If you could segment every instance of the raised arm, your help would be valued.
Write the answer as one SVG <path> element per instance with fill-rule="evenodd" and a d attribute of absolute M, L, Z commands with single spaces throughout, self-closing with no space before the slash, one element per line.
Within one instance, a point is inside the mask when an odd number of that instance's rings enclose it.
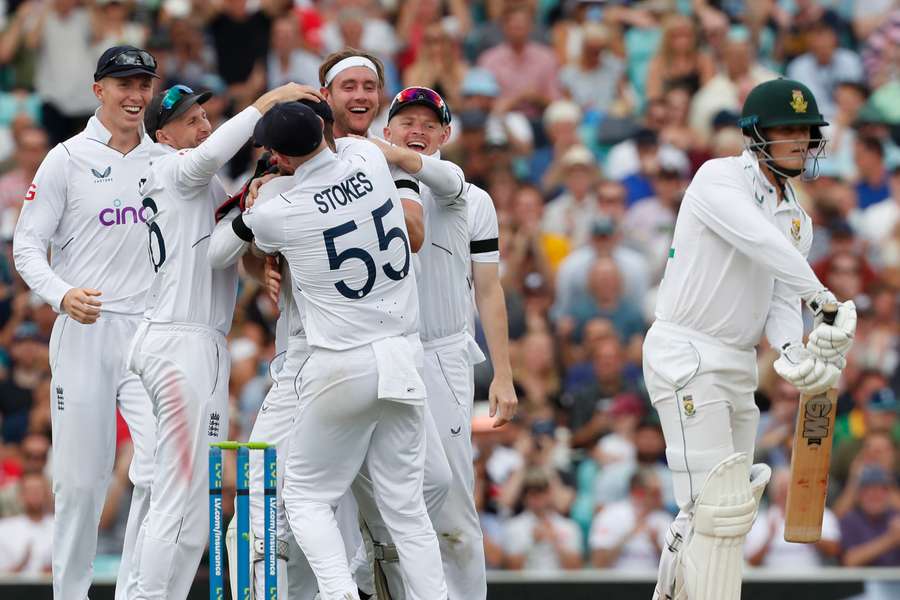
<path fill-rule="evenodd" d="M 773 224 L 766 220 L 758 208 L 745 183 L 732 173 L 709 173 L 708 162 L 699 172 L 685 196 L 683 207 L 689 210 L 712 231 L 745 255 L 768 268 L 782 284 L 785 291 L 798 296 L 808 302 L 825 288 L 803 256 L 778 230 Z"/>
<path fill-rule="evenodd" d="M 195 149 L 183 153 L 178 164 L 179 171 L 177 180 L 188 185 L 206 185 L 218 171 L 250 138 L 257 121 L 269 110 L 278 103 L 304 99 L 323 100 L 319 91 L 313 88 L 293 83 L 289 83 L 264 94 L 256 102 L 222 125 Z"/>

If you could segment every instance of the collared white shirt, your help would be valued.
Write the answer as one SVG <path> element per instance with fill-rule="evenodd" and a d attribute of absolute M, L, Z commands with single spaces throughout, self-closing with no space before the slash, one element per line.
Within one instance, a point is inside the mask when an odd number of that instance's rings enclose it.
<path fill-rule="evenodd" d="M 707 334 L 735 347 L 750 348 L 757 344 L 764 330 L 771 344 L 776 347 L 801 340 L 803 332 L 800 302 L 824 288 L 805 259 L 812 241 L 812 224 L 810 218 L 798 204 L 790 184 L 780 204 L 772 186 L 761 173 L 754 155 L 746 150 L 741 156 L 709 160 L 700 168 L 687 190 L 678 215 L 670 257 L 660 287 L 656 310 L 656 318 Z"/>
<path fill-rule="evenodd" d="M 230 329 L 236 297 L 238 278 L 236 265 L 221 269 L 213 269 L 208 258 L 209 239 L 215 226 L 214 215 L 216 209 L 228 196 L 216 173 L 250 137 L 261 113 L 253 107 L 249 107 L 221 126 L 196 148 L 179 150 L 160 144 L 156 145 L 153 158 L 141 188 L 149 232 L 149 257 L 155 274 L 148 294 L 145 318 L 155 323 L 188 323 L 205 325 L 226 334 Z M 234 219 L 238 215 L 234 211 L 227 219 Z"/>
<path fill-rule="evenodd" d="M 304 299 L 304 326 L 310 346 L 334 350 L 351 349 L 386 338 L 416 333 L 419 319 L 415 277 L 401 201 L 386 161 L 377 146 L 363 139 L 344 138 L 337 140 L 339 157 L 325 148 L 295 171 L 295 187 L 256 205 L 244 212 L 243 221 L 253 231 L 256 245 L 266 253 L 280 252 L 290 267 L 292 283 Z M 263 185 L 259 195 L 269 194 Z"/>
<path fill-rule="evenodd" d="M 404 198 L 417 195 L 423 207 L 424 223 L 424 240 L 414 259 L 420 307 L 420 337 L 424 343 L 466 331 L 471 312 L 471 303 L 467 283 L 470 266 L 470 258 L 466 183 L 461 169 L 452 162 L 441 160 L 439 152 L 431 156 L 422 155 L 423 167 L 418 173 L 411 175 L 394 172 L 395 184 L 403 193 Z M 410 189 L 408 177 L 418 180 L 418 190 Z"/>
<path fill-rule="evenodd" d="M 108 145 L 111 135 L 95 114 L 82 132 L 54 147 L 44 159 L 26 193 L 14 236 L 14 255 L 16 268 L 28 286 L 59 312 L 63 296 L 73 287 L 93 288 L 101 291 L 102 311 L 137 315 L 144 310 L 146 293 L 153 271 L 147 257 L 147 228 L 144 224 L 149 212 L 141 203 L 139 185 L 150 161 L 151 139 L 143 133 L 139 145 L 124 155 Z M 47 261 L 48 246 L 52 257 Z"/>

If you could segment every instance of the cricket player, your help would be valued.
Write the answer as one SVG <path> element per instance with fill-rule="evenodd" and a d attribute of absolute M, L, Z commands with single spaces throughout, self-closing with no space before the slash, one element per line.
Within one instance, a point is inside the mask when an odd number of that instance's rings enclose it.
<path fill-rule="evenodd" d="M 351 156 L 358 145 L 346 139 L 350 135 L 367 137 L 371 126 L 380 109 L 380 101 L 384 85 L 383 66 L 377 58 L 368 53 L 349 48 L 325 58 L 319 70 L 321 91 L 331 107 L 334 115 L 333 131 L 339 157 L 358 160 Z M 399 557 L 395 548 L 389 541 L 390 535 L 376 503 L 371 479 L 364 468 L 352 485 L 353 494 L 342 500 L 341 515 L 352 511 L 352 503 L 356 503 L 367 542 L 366 546 L 361 546 L 351 568 L 362 591 L 372 595 L 378 586 L 388 586 L 377 567 L 373 575 L 371 559 L 375 558 L 380 563 L 396 563 Z M 438 514 L 448 495 L 452 480 L 452 472 L 442 444 L 436 442 L 440 437 L 434 419 L 426 405 L 425 425 L 427 438 L 435 441 L 425 445 L 427 454 L 425 465 L 424 496 L 429 515 L 433 517 Z M 424 214 L 415 179 L 393 170 L 394 177 L 402 202 L 405 221 L 412 252 L 418 252 L 423 244 L 424 234 Z M 349 539 L 356 528 L 356 524 L 341 521 L 340 526 L 345 539 Z M 367 556 L 367 545 L 374 544 L 374 557 Z"/>
<path fill-rule="evenodd" d="M 127 347 L 141 320 L 153 267 L 146 260 L 147 209 L 142 206 L 137 187 L 149 163 L 152 141 L 145 135 L 142 121 L 156 75 L 156 61 L 151 54 L 129 45 L 106 49 L 97 63 L 92 90 L 101 104 L 82 132 L 56 146 L 47 154 L 26 194 L 13 241 L 15 266 L 29 287 L 60 314 L 53 327 L 50 346 L 55 514 L 53 541 L 53 591 L 57 600 L 85 600 L 91 583 L 100 515 L 111 478 L 115 452 L 117 406 L 128 424 L 135 449 L 129 476 L 134 485 L 116 594 L 121 600 L 137 533 L 150 502 L 149 487 L 152 475 L 155 425 L 148 398 L 138 378 L 126 370 Z"/>
<path fill-rule="evenodd" d="M 294 423 L 285 475 L 284 500 L 291 529 L 315 573 L 323 600 L 360 598 L 346 559 L 344 546 L 333 510 L 365 463 L 370 474 L 379 508 L 397 546 L 410 598 L 444 600 L 447 596 L 436 536 L 427 515 L 423 494 L 425 386 L 419 374 L 423 354 L 418 336 L 418 307 L 412 258 L 399 197 L 389 169 L 378 148 L 366 140 L 344 140 L 345 146 L 353 145 L 345 160 L 328 151 L 322 136 L 322 122 L 310 108 L 298 103 L 287 103 L 263 120 L 264 138 L 259 140 L 279 159 L 292 163 L 296 186 L 265 203 L 266 185 L 260 189 L 260 202 L 236 220 L 264 253 L 279 252 L 289 263 L 292 283 L 303 297 L 306 333 L 311 351 L 300 382 L 300 410 Z"/>
<path fill-rule="evenodd" d="M 309 349 L 297 301 L 303 301 L 294 294 L 292 285 L 279 286 L 278 303 L 280 313 L 276 326 L 276 356 L 271 365 L 273 383 L 262 404 L 249 437 L 250 441 L 260 441 L 275 445 L 278 463 L 277 474 L 277 517 L 279 523 L 286 523 L 282 495 L 284 471 L 291 428 L 299 406 L 299 383 L 302 369 L 309 356 Z M 313 600 L 317 591 L 315 577 L 294 539 L 283 529 L 284 536 L 277 541 L 279 598 L 295 600 Z M 250 462 L 251 493 L 250 498 L 254 598 L 265 598 L 264 555 L 263 461 L 259 453 L 251 453 Z M 249 257 L 249 243 L 240 237 L 233 227 L 233 218 L 220 220 L 213 231 L 208 252 L 210 263 L 214 268 L 226 268 L 235 264 L 240 257 Z M 273 179 L 267 186 L 268 197 L 290 190 L 295 184 L 290 163 L 272 166 L 284 176 Z M 334 140 L 330 133 L 333 117 L 329 106 L 325 101 L 301 100 L 323 120 L 326 141 L 333 152 Z M 230 562 L 234 553 L 231 546 L 237 543 L 234 518 L 229 526 L 227 540 Z M 290 282 L 290 276 L 286 262 L 279 266 L 279 279 Z M 230 214 L 240 214 L 239 198 L 235 198 Z M 257 174 L 261 175 L 270 170 L 268 159 Z M 318 89 L 303 87 L 312 96 L 319 95 Z M 237 567 L 236 562 L 231 570 L 232 579 L 236 579 Z M 251 205 L 255 197 L 245 201 Z"/>
<path fill-rule="evenodd" d="M 155 96 L 144 119 L 147 132 L 158 141 L 148 170 L 141 181 L 142 205 L 148 209 L 149 255 L 154 274 L 148 294 L 145 316 L 130 347 L 129 366 L 140 379 L 149 394 L 156 417 L 157 440 L 149 511 L 141 527 L 127 588 L 128 600 L 171 600 L 187 597 L 208 536 L 208 444 L 225 438 L 228 421 L 228 385 L 230 364 L 225 337 L 231 326 L 238 282 L 236 267 L 213 270 L 208 260 L 206 246 L 213 229 L 215 210 L 227 196 L 215 173 L 247 142 L 258 119 L 277 103 L 304 97 L 305 91 L 295 84 L 288 84 L 266 94 L 213 132 L 202 105 L 212 94 L 198 93 L 183 85 L 175 85 Z"/>
<path fill-rule="evenodd" d="M 472 309 L 468 277 L 471 265 L 468 199 L 473 190 L 455 164 L 440 159 L 439 150 L 449 137 L 451 113 L 443 98 L 433 90 L 423 87 L 409 87 L 397 94 L 390 106 L 388 124 L 383 133 L 388 144 L 372 137 L 390 163 L 416 178 L 414 187 L 418 189 L 425 216 L 424 242 L 415 260 L 420 306 L 420 335 L 425 351 L 425 379 L 429 406 L 453 475 L 453 480 L 446 502 L 432 520 L 441 545 L 441 554 L 451 598 L 485 599 L 487 591 L 482 533 L 474 501 L 474 480 L 471 424 L 474 393 L 473 366 L 485 359 L 469 331 Z M 494 391 L 503 395 L 497 427 L 511 418 L 517 404 L 510 376 L 505 387 L 498 384 Z M 382 567 L 389 581 L 390 597 L 396 600 L 404 599 L 399 571 L 382 559 Z M 480 244 L 484 249 L 497 248 L 488 242 Z M 408 179 L 394 182 L 400 189 Z M 504 350 L 509 339 L 501 340 Z M 502 320 L 505 324 L 505 305 Z"/>
<path fill-rule="evenodd" d="M 737 600 L 740 596 L 743 541 L 755 517 L 760 497 L 771 472 L 767 465 L 751 465 L 759 416 L 753 394 L 757 384 L 755 347 L 763 334 L 782 354 L 775 364 L 776 372 L 806 394 L 821 393 L 837 383 L 856 328 L 856 314 L 852 301 L 840 303 L 818 280 L 805 259 L 812 241 L 812 223 L 798 203 L 789 179 L 803 174 L 810 163 L 813 172 L 824 145 L 820 129 L 826 124 L 808 87 L 796 81 L 780 79 L 757 85 L 746 98 L 740 123 L 748 142 L 742 156 L 710 160 L 701 167 L 685 193 L 657 303 L 656 318 L 644 342 L 644 374 L 653 405 L 659 413 L 680 512 L 667 534 L 654 599 Z M 801 298 L 816 316 L 816 326 L 804 347 Z M 839 306 L 833 326 L 823 323 L 822 308 L 831 302 Z"/>

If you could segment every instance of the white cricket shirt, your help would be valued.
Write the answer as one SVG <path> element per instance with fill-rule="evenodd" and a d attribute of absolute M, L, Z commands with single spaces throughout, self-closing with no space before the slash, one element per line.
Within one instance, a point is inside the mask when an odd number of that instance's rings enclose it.
<path fill-rule="evenodd" d="M 437 153 L 431 156 L 422 155 L 422 170 L 410 176 L 418 181 L 418 196 L 423 206 L 424 222 L 424 241 L 414 260 L 420 311 L 420 338 L 424 343 L 466 331 L 471 310 L 471 303 L 467 282 L 470 267 L 468 217 L 465 179 L 461 169 L 451 162 L 442 160 Z M 395 186 L 407 195 L 407 180 L 398 179 L 395 171 Z"/>
<path fill-rule="evenodd" d="M 472 270 L 472 263 L 489 263 L 498 264 L 500 260 L 499 251 L 499 231 L 497 215 L 492 199 L 486 191 L 472 184 L 467 184 L 467 199 L 469 244 L 470 250 L 470 261 L 467 267 L 467 279 L 468 295 L 470 304 L 467 324 L 470 335 L 475 335 L 475 318 L 477 310 L 475 299 L 474 280 Z"/>
<path fill-rule="evenodd" d="M 411 255 L 401 202 L 386 162 L 380 150 L 372 143 L 362 139 L 345 138 L 338 140 L 339 157 L 325 148 L 294 172 L 295 185 L 291 190 L 244 212 L 243 221 L 253 232 L 257 246 L 266 253 L 279 252 L 288 262 L 294 287 L 304 297 L 304 325 L 310 346 L 334 350 L 351 349 L 386 338 L 416 333 L 418 325 L 418 303 Z"/>
<path fill-rule="evenodd" d="M 215 224 L 214 211 L 228 196 L 216 173 L 240 148 L 250 138 L 255 124 L 262 115 L 252 105 L 222 125 L 196 148 L 177 151 L 167 145 L 157 144 L 145 182 L 141 186 L 144 206 L 148 208 L 149 246 L 150 260 L 155 273 L 147 298 L 145 318 L 154 323 L 188 323 L 205 325 L 227 334 L 231 326 L 238 282 L 237 266 L 233 265 L 223 269 L 213 269 L 208 258 L 208 249 Z M 235 218 L 237 213 L 226 216 L 226 221 Z"/>
<path fill-rule="evenodd" d="M 742 348 L 751 348 L 758 343 L 764 330 L 771 344 L 778 348 L 788 342 L 801 341 L 803 332 L 800 299 L 806 299 L 824 288 L 805 259 L 812 242 L 812 225 L 809 217 L 798 204 L 790 185 L 779 205 L 774 189 L 761 173 L 754 155 L 746 150 L 741 156 L 709 160 L 700 168 L 687 190 L 678 215 L 670 255 L 660 287 L 656 310 L 656 318 L 716 337 L 724 343 Z"/>
<path fill-rule="evenodd" d="M 63 296 L 73 287 L 93 288 L 101 291 L 102 312 L 138 315 L 144 310 L 146 293 L 152 274 L 146 251 L 147 229 L 144 222 L 150 212 L 142 207 L 138 183 L 148 167 L 153 141 L 144 134 L 139 145 L 125 155 L 107 145 L 112 135 L 94 115 L 83 131 L 53 148 L 44 159 L 25 195 L 23 208 L 16 227 L 13 249 L 16 268 L 28 286 L 59 312 Z M 51 257 L 47 259 L 48 246 Z"/>

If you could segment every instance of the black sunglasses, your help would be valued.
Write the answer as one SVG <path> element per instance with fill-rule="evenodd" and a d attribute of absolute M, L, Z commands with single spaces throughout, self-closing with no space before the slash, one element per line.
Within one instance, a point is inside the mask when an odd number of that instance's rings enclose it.
<path fill-rule="evenodd" d="M 104 64 L 103 69 L 104 70 L 113 65 L 118 66 L 144 66 L 155 70 L 157 66 L 155 58 L 149 53 L 143 50 L 127 49 L 112 57 Z"/>

